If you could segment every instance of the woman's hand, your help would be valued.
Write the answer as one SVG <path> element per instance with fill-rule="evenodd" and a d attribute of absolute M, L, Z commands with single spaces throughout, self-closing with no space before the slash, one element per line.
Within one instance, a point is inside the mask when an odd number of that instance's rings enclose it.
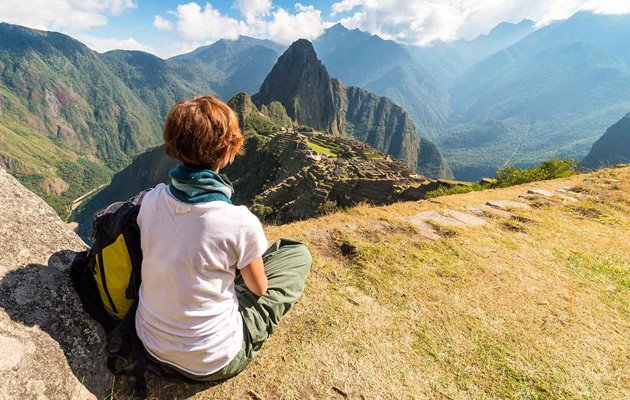
<path fill-rule="evenodd" d="M 248 289 L 257 296 L 262 296 L 266 293 L 268 286 L 268 282 L 265 273 L 263 261 L 262 257 L 259 257 L 240 270 L 241 274 Z"/>

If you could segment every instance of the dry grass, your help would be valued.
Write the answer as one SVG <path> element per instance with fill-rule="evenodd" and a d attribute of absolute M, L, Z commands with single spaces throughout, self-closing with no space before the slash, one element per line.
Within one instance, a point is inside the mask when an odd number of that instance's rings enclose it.
<path fill-rule="evenodd" d="M 250 367 L 235 379 L 196 394 L 195 398 L 253 398 L 251 390 L 264 399 L 408 399 L 630 399 L 630 167 L 504 189 L 442 197 L 437 201 L 399 204 L 379 208 L 363 206 L 314 220 L 267 228 L 268 237 L 296 237 L 308 242 L 315 260 L 304 297 L 282 322 L 279 330 Z M 437 242 L 426 241 L 399 218 L 429 209 L 458 208 L 498 199 L 512 199 L 532 188 L 552 189 L 570 185 L 591 196 L 575 204 L 557 204 L 515 212 L 516 219 L 486 218 L 488 224 L 482 227 L 449 228 Z M 169 392 L 164 382 L 153 394 Z"/>

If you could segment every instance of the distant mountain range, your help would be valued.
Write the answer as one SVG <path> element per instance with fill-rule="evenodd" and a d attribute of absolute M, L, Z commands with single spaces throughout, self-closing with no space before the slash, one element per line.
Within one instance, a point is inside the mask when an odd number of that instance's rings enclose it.
<path fill-rule="evenodd" d="M 593 145 L 590 151 L 581 163 L 584 168 L 596 169 L 624 163 L 625 164 L 630 163 L 630 113 L 608 129 L 604 135 L 597 140 Z"/>
<path fill-rule="evenodd" d="M 457 179 L 471 180 L 494 175 L 496 169 L 509 164 L 528 166 L 554 156 L 583 158 L 600 135 L 630 108 L 630 15 L 608 16 L 583 13 L 538 29 L 528 19 L 516 24 L 503 23 L 476 39 L 434 44 L 426 47 L 406 46 L 339 25 L 331 27 L 313 43 L 323 67 L 340 81 L 321 76 L 334 100 L 332 106 L 319 98 L 299 96 L 302 102 L 322 105 L 317 114 L 301 115 L 298 120 L 317 126 L 316 119 L 335 133 L 347 133 L 398 157 L 409 165 L 433 158 L 438 168 L 423 168 L 431 176 L 446 175 L 445 163 L 438 161 L 443 153 Z M 174 102 L 201 93 L 213 94 L 227 101 L 237 92 L 255 93 L 286 47 L 267 40 L 241 37 L 237 40 L 224 40 L 167 60 L 143 52 L 118 50 L 100 54 L 68 36 L 0 23 L 0 163 L 63 214 L 73 199 L 101 184 L 143 150 L 160 142 L 163 119 Z M 369 134 L 366 128 L 377 114 L 389 123 Z M 297 115 L 289 103 L 283 103 L 292 117 Z M 368 108 L 356 108 L 356 104 L 371 104 Z M 413 140 L 410 131 L 419 132 Z"/>
<path fill-rule="evenodd" d="M 588 13 L 579 13 L 567 20 L 554 23 L 538 30 L 511 46 L 480 61 L 466 72 L 451 89 L 453 113 L 449 121 L 449 128 L 439 134 L 439 141 L 452 169 L 458 179 L 475 179 L 483 175 L 492 175 L 496 169 L 508 164 L 528 166 L 554 156 L 580 158 L 586 155 L 591 145 L 607 127 L 624 115 L 630 107 L 630 33 L 630 15 L 605 16 Z"/>
<path fill-rule="evenodd" d="M 420 173 L 433 178 L 452 178 L 452 174 L 438 148 L 428 140 L 421 140 L 421 135 L 404 109 L 385 97 L 381 97 L 357 87 L 346 86 L 340 81 L 329 76 L 327 69 L 317 57 L 312 44 L 308 40 L 301 39 L 292 44 L 280 58 L 262 84 L 258 93 L 251 98 L 258 107 L 277 101 L 283 105 L 291 118 L 299 123 L 340 136 L 347 136 L 362 141 L 385 153 L 392 155 Z M 423 158 L 420 150 L 426 146 Z"/>
<path fill-rule="evenodd" d="M 365 89 L 379 95 L 387 97 L 407 111 L 420 132 L 432 138 L 443 128 L 451 112 L 447 85 L 434 79 L 404 46 L 357 29 L 349 30 L 338 24 L 327 30 L 313 42 L 315 50 L 330 74 L 347 84 Z"/>

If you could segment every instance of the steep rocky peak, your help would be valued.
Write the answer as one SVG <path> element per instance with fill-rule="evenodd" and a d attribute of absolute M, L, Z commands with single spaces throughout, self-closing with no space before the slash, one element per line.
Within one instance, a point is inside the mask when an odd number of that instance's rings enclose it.
<path fill-rule="evenodd" d="M 313 62 L 317 62 L 317 56 L 315 51 L 311 42 L 305 39 L 298 39 L 289 47 L 281 57 L 279 61 L 281 60 L 285 60 L 297 61 L 301 60 L 308 63 Z"/>
<path fill-rule="evenodd" d="M 312 127 L 338 134 L 336 108 L 334 104 L 333 82 L 325 67 L 318 58 L 311 43 L 304 39 L 299 39 L 290 46 L 282 55 L 264 81 L 260 88 L 259 92 L 252 97 L 253 102 L 259 107 L 277 101 L 283 105 L 291 119 Z"/>

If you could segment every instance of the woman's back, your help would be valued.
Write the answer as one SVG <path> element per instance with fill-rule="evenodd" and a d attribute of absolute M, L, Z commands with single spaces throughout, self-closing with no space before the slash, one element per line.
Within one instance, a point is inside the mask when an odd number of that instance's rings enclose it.
<path fill-rule="evenodd" d="M 245 267 L 265 250 L 267 244 L 259 220 L 244 207 L 237 207 L 223 201 L 216 201 L 194 204 L 184 203 L 171 195 L 168 186 L 161 184 L 145 196 L 138 218 L 141 234 L 144 258 L 142 268 L 142 283 L 136 322 L 138 335 L 151 355 L 161 361 L 173 364 L 181 369 L 196 375 L 207 375 L 225 366 L 240 350 L 243 337 L 243 327 L 234 286 L 236 268 Z"/>

